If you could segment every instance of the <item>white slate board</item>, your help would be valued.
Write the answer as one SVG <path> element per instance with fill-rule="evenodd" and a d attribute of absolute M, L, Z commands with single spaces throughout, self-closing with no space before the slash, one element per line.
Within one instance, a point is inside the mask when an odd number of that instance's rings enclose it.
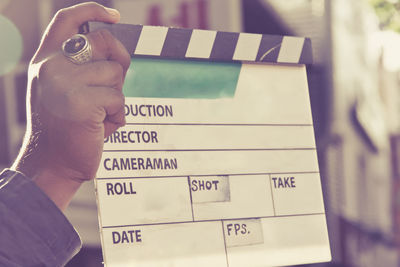
<path fill-rule="evenodd" d="M 163 43 L 153 45 L 158 52 L 153 51 L 136 37 L 136 45 L 126 44 L 127 35 L 122 40 L 133 55 L 131 68 L 125 85 L 127 125 L 105 140 L 104 150 L 96 181 L 100 225 L 105 266 L 279 266 L 329 261 L 331 257 L 323 201 L 308 91 L 305 64 L 309 62 L 307 39 L 302 39 L 296 51 L 278 52 L 273 60 L 269 51 L 262 51 L 262 40 L 266 41 L 268 36 L 246 35 L 239 41 L 241 35 L 232 33 L 234 45 L 229 41 L 230 55 L 218 47 L 217 40 L 203 39 L 219 34 L 207 32 L 193 37 L 193 31 L 181 30 L 189 35 L 186 46 L 176 45 L 168 48 L 167 42 L 169 29 L 161 27 L 154 30 L 155 38 L 151 37 L 153 28 L 147 28 L 146 37 Z M 117 37 L 128 28 L 141 26 L 123 25 L 121 30 L 115 25 L 110 29 Z M 197 38 L 210 52 L 201 52 L 199 46 L 190 38 Z M 202 61 L 193 61 L 193 55 L 212 62 L 202 66 Z M 283 49 L 283 40 L 295 39 L 273 36 L 282 41 L 275 49 Z M 177 62 L 167 51 L 181 55 Z M 229 80 L 230 88 L 224 89 L 223 81 Z M 210 85 L 215 86 L 211 91 L 203 92 L 204 88 L 209 89 Z M 235 56 L 253 60 L 234 60 Z M 243 38 L 249 40 L 248 50 Z M 222 60 L 227 62 L 214 68 Z M 198 85 L 199 79 L 207 85 Z M 296 63 L 292 64 L 279 64 L 275 62 Z M 181 79 L 182 74 L 189 79 Z"/>

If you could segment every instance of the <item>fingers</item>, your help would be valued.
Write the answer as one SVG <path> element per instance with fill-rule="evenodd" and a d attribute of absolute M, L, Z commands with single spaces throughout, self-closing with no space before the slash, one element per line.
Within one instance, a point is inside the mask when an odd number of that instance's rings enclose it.
<path fill-rule="evenodd" d="M 111 88 L 105 87 L 91 87 L 86 90 L 93 91 L 89 93 L 94 96 L 93 102 L 94 101 L 99 109 L 104 110 L 104 116 L 103 120 L 105 129 L 104 135 L 105 137 L 109 135 L 113 132 L 120 127 L 125 125 L 125 115 L 124 110 L 125 98 L 122 92 L 116 90 Z"/>
<path fill-rule="evenodd" d="M 47 29 L 39 49 L 32 60 L 32 64 L 46 62 L 49 68 L 41 72 L 41 80 L 48 78 L 47 84 L 60 86 L 49 86 L 49 91 L 66 95 L 70 97 L 79 96 L 78 100 L 69 105 L 70 109 L 94 121 L 104 123 L 105 130 L 104 134 L 109 135 L 119 127 L 125 124 L 124 107 L 124 97 L 122 93 L 123 80 L 130 64 L 130 56 L 123 45 L 109 32 L 105 30 L 92 32 L 87 35 L 92 48 L 92 61 L 82 65 L 77 65 L 68 60 L 61 52 L 61 47 L 63 42 L 78 32 L 80 26 L 87 21 L 99 21 L 109 23 L 118 23 L 120 15 L 118 11 L 106 8 L 96 3 L 90 2 L 60 10 L 55 16 Z M 49 74 L 53 73 L 56 75 L 42 75 L 45 73 Z M 71 91 L 74 93 L 67 93 L 63 91 Z"/>
<path fill-rule="evenodd" d="M 117 23 L 121 17 L 117 10 L 108 8 L 94 2 L 89 2 L 62 9 L 57 12 L 53 19 L 46 30 L 41 46 L 41 50 L 48 50 L 56 51 L 53 49 L 60 49 L 62 42 L 78 32 L 80 25 L 88 21 L 97 21 L 109 23 Z"/>
<path fill-rule="evenodd" d="M 95 92 L 97 100 L 98 107 L 103 107 L 106 113 L 106 118 L 112 118 L 111 121 L 117 124 L 121 125 L 125 124 L 125 116 L 119 116 L 120 112 L 124 110 L 125 98 L 123 94 L 119 91 L 106 87 L 91 87 L 91 89 L 97 91 Z"/>
<path fill-rule="evenodd" d="M 116 130 L 120 127 L 124 126 L 125 124 L 125 116 L 124 109 L 123 107 L 120 111 L 112 115 L 107 116 L 104 122 L 104 138 L 108 137 L 110 135 Z"/>
<path fill-rule="evenodd" d="M 118 63 L 114 61 L 98 61 L 94 62 L 81 65 L 79 71 L 77 78 L 82 82 L 90 86 L 101 86 L 114 88 L 122 92 L 122 88 L 124 80 L 124 70 L 122 66 Z"/>
<path fill-rule="evenodd" d="M 81 65 L 78 65 L 71 62 L 60 52 L 51 56 L 46 61 L 49 65 L 53 66 L 54 71 L 70 75 L 75 82 L 78 81 L 90 86 L 102 86 L 113 87 L 121 91 L 122 89 L 123 82 L 131 61 L 130 55 L 122 44 L 107 30 L 100 30 L 89 34 L 88 37 L 90 43 L 92 47 L 92 61 Z"/>
<path fill-rule="evenodd" d="M 105 65 L 94 65 L 99 62 L 104 61 L 115 62 L 119 64 L 122 68 L 123 76 L 125 76 L 131 62 L 131 58 L 128 52 L 124 46 L 107 30 L 103 29 L 89 33 L 87 36 L 92 49 L 92 61 L 88 63 L 81 65 L 77 65 L 71 62 L 70 63 L 60 51 L 59 56 L 63 57 L 70 65 L 76 68 L 80 68 L 80 71 L 90 71 L 90 69 L 96 69 L 104 74 L 104 69 Z M 99 74 L 97 78 L 101 78 Z"/>
<path fill-rule="evenodd" d="M 92 61 L 101 60 L 110 60 L 118 62 L 122 67 L 125 74 L 130 64 L 131 59 L 129 54 L 125 47 L 107 30 L 101 30 L 89 33 L 87 36 L 92 47 Z"/>
<path fill-rule="evenodd" d="M 36 63 L 39 62 L 55 53 L 60 53 L 62 44 L 66 40 L 78 32 L 80 25 L 87 21 L 100 21 L 104 22 L 115 23 L 119 21 L 119 14 L 117 10 L 107 8 L 99 4 L 92 2 L 88 2 L 60 10 L 55 16 L 47 29 L 41 44 L 32 62 Z M 124 76 L 130 64 L 130 56 L 123 45 L 107 30 L 100 30 L 88 34 L 89 41 L 92 47 L 93 57 L 92 61 L 107 60 L 116 61 L 123 67 Z"/>

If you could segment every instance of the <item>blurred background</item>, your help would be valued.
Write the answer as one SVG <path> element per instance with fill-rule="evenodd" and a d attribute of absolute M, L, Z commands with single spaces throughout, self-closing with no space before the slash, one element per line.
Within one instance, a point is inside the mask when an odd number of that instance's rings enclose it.
<path fill-rule="evenodd" d="M 308 266 L 385 267 L 400 266 L 400 48 L 400 0 L 171 0 L 104 0 L 97 2 L 120 10 L 123 23 L 173 26 L 205 29 L 286 35 L 306 36 L 312 38 L 314 64 L 307 69 L 312 108 L 333 259 L 331 263 L 307 265 Z M 9 167 L 18 152 L 25 128 L 25 101 L 28 63 L 39 43 L 42 33 L 52 17 L 58 9 L 85 1 L 67 0 L 0 0 L 0 27 L 2 35 L 0 46 L 0 169 Z M 67 211 L 67 215 L 81 235 L 85 247 L 68 266 L 102 266 L 102 260 L 93 183 L 83 186 Z"/>

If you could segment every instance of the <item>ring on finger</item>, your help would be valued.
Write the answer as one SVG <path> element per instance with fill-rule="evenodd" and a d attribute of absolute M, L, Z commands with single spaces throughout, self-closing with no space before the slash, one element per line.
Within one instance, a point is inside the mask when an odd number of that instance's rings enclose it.
<path fill-rule="evenodd" d="M 63 43 L 62 45 L 62 49 L 64 56 L 65 56 L 71 61 L 76 64 L 83 64 L 88 62 L 91 61 L 92 57 L 92 51 L 90 43 L 88 39 L 85 35 L 80 34 L 76 34 L 70 38 Z"/>

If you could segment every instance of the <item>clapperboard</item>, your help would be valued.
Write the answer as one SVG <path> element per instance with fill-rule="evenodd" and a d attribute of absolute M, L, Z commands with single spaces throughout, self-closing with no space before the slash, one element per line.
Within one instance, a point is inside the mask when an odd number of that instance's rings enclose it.
<path fill-rule="evenodd" d="M 105 140 L 104 151 L 97 175 L 96 186 L 104 263 L 108 266 L 279 266 L 327 261 L 331 258 L 309 98 L 305 64 L 312 63 L 311 42 L 307 38 L 160 27 L 116 24 L 110 25 L 95 22 L 86 25 L 86 32 L 105 27 L 125 45 L 132 57 L 131 67 L 127 74 L 123 90 L 126 97 L 125 110 L 127 124 Z"/>

